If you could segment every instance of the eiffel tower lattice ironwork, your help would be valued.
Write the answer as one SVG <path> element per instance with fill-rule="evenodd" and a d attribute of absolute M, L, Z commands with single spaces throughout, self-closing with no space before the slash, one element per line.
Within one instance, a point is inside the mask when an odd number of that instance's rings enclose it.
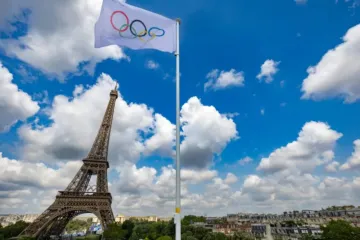
<path fill-rule="evenodd" d="M 48 239 L 53 235 L 59 236 L 63 231 L 67 223 L 76 216 L 85 213 L 93 213 L 101 222 L 103 228 L 106 228 L 108 224 L 114 222 L 114 216 L 111 208 L 112 198 L 111 194 L 108 190 L 107 171 L 109 164 L 107 160 L 111 128 L 115 105 L 116 100 L 118 96 L 117 87 L 110 92 L 110 99 L 99 130 L 88 156 L 83 160 L 83 164 L 73 179 L 64 191 L 59 191 L 53 204 L 49 207 L 32 223 L 19 235 L 36 237 L 38 239 Z M 93 175 L 97 175 L 96 187 L 89 186 L 90 179 Z"/>

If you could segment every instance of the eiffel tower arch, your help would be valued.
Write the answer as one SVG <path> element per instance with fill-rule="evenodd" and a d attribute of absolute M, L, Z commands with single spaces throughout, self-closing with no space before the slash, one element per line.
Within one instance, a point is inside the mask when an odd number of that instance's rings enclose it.
<path fill-rule="evenodd" d="M 85 159 L 83 159 L 83 164 L 75 176 L 64 191 L 59 191 L 54 202 L 32 223 L 19 235 L 22 236 L 30 236 L 39 239 L 49 239 L 53 235 L 60 235 L 69 221 L 80 214 L 91 213 L 100 219 L 103 230 L 111 223 L 114 222 L 114 216 L 111 208 L 112 198 L 111 194 L 108 189 L 107 169 L 110 167 L 107 159 L 112 122 L 116 100 L 118 96 L 117 87 L 110 92 L 110 98 L 99 130 L 95 140 L 89 153 Z M 96 175 L 96 186 L 89 186 L 90 180 L 93 175 Z"/>

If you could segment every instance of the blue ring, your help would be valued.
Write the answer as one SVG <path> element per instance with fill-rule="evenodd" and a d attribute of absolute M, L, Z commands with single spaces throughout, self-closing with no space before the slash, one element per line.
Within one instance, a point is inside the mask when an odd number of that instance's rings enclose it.
<path fill-rule="evenodd" d="M 151 31 L 155 29 L 158 30 L 162 31 L 162 34 L 160 35 L 155 34 L 156 37 L 161 37 L 165 35 L 165 30 L 163 29 L 161 29 L 157 27 L 152 27 L 148 30 L 148 34 L 151 38 L 152 37 L 151 32 Z"/>

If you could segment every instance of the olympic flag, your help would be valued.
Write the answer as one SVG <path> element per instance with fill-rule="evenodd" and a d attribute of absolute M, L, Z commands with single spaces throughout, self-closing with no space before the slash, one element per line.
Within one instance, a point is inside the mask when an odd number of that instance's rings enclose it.
<path fill-rule="evenodd" d="M 126 47 L 137 50 L 138 49 L 156 49 L 164 52 L 168 52 L 172 53 L 176 51 L 176 21 L 134 6 L 121 2 L 118 0 L 104 0 L 99 18 L 95 25 L 95 48 L 104 47 L 110 45 L 117 45 Z"/>

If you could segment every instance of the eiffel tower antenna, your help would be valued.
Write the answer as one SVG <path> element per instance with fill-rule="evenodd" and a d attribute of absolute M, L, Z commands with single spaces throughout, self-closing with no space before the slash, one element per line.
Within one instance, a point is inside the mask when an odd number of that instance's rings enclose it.
<path fill-rule="evenodd" d="M 118 98 L 117 83 L 114 88 L 110 93 L 110 98 L 100 128 L 90 151 L 85 159 L 83 159 L 83 164 L 73 179 L 64 191 L 59 191 L 54 202 L 32 223 L 19 235 L 22 236 L 30 236 L 39 239 L 48 239 L 53 235 L 59 236 L 63 231 L 67 223 L 72 219 L 78 215 L 86 213 L 93 213 L 100 221 L 104 230 L 110 223 L 114 222 L 114 216 L 111 208 L 112 198 L 111 194 L 108 189 L 107 169 L 110 167 L 107 159 L 112 122 L 116 99 Z M 97 175 L 96 186 L 88 186 L 92 175 Z"/>

